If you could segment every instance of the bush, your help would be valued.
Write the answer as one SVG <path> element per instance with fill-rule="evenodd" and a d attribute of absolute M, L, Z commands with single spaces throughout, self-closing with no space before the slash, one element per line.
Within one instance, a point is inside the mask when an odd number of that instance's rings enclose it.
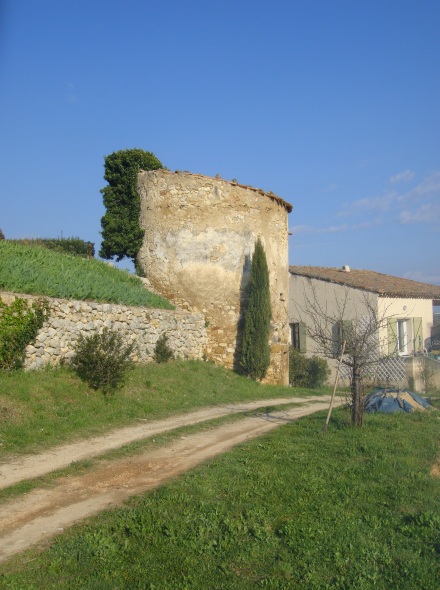
<path fill-rule="evenodd" d="M 311 388 L 317 388 L 322 387 L 324 383 L 331 373 L 327 360 L 314 356 L 310 358 L 301 353 L 295 348 L 291 346 L 289 353 L 289 384 L 293 386 Z"/>
<path fill-rule="evenodd" d="M 71 237 L 69 238 L 44 238 L 26 239 L 8 240 L 9 242 L 21 244 L 27 246 L 40 246 L 57 252 L 70 254 L 84 258 L 93 258 L 95 254 L 94 244 L 91 242 L 82 240 L 78 237 Z"/>
<path fill-rule="evenodd" d="M 47 301 L 43 299 L 34 302 L 29 306 L 27 300 L 22 298 L 16 298 L 9 306 L 0 299 L 0 369 L 17 369 L 23 366 L 25 358 L 26 345 L 33 343 L 38 333 L 49 313 L 49 305 Z"/>
<path fill-rule="evenodd" d="M 125 344 L 122 336 L 117 332 L 105 327 L 102 332 L 87 336 L 79 335 L 75 349 L 75 354 L 71 362 L 72 366 L 79 377 L 95 390 L 101 389 L 104 395 L 113 393 L 122 386 L 125 380 L 127 370 L 133 366 L 131 356 L 135 348 L 134 344 Z"/>
<path fill-rule="evenodd" d="M 168 337 L 164 334 L 160 336 L 156 343 L 154 351 L 154 360 L 158 363 L 165 363 L 174 358 L 174 353 L 168 345 Z"/>
<path fill-rule="evenodd" d="M 310 381 L 309 388 L 319 388 L 323 386 L 326 380 L 330 377 L 331 371 L 328 364 L 327 360 L 316 356 L 314 356 L 309 359 L 309 375 Z"/>
<path fill-rule="evenodd" d="M 303 386 L 307 387 L 306 382 L 308 383 L 308 358 L 303 354 L 299 352 L 296 348 L 290 346 L 289 355 L 289 384 L 293 386 Z"/>

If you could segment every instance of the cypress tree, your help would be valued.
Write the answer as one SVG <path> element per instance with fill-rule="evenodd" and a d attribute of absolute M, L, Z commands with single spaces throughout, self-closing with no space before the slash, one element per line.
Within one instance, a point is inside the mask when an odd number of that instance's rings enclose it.
<path fill-rule="evenodd" d="M 269 278 L 269 272 L 265 252 L 260 239 L 256 243 L 251 268 L 248 308 L 246 312 L 245 319 L 241 364 L 246 374 L 252 378 L 261 380 L 265 376 L 270 363 L 270 347 L 269 343 L 271 312 Z"/>

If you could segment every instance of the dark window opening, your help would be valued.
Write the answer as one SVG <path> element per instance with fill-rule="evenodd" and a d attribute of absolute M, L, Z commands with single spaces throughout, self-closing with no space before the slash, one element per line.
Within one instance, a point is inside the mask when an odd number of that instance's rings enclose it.
<path fill-rule="evenodd" d="M 291 332 L 291 344 L 293 347 L 301 352 L 306 352 L 306 329 L 303 323 L 298 322 L 290 324 Z"/>

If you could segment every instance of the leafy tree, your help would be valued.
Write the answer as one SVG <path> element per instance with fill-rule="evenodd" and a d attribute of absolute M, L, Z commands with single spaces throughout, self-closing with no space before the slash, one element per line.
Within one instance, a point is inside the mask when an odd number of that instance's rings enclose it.
<path fill-rule="evenodd" d="M 105 170 L 104 179 L 109 183 L 101 191 L 106 212 L 101 221 L 103 239 L 99 255 L 104 258 L 109 259 L 116 257 L 117 262 L 126 257 L 130 258 L 136 263 L 136 256 L 141 246 L 144 233 L 140 226 L 140 200 L 137 190 L 137 175 L 140 170 L 153 170 L 163 168 L 162 164 L 153 153 L 144 151 L 140 149 L 128 149 L 115 152 L 105 158 Z"/>
<path fill-rule="evenodd" d="M 265 251 L 259 238 L 255 246 L 250 275 L 250 284 L 248 308 L 246 312 L 245 319 L 241 364 L 246 374 L 254 379 L 263 379 L 270 364 L 270 346 L 269 342 L 271 313 L 269 274 Z"/>

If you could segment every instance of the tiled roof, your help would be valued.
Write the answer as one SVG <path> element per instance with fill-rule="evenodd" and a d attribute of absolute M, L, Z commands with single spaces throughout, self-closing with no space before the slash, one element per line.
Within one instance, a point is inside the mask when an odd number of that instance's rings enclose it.
<path fill-rule="evenodd" d="M 331 268 L 307 266 L 290 266 L 289 270 L 291 274 L 312 278 L 347 286 L 372 292 L 384 297 L 392 297 L 426 299 L 440 300 L 440 286 L 433 285 L 383 274 L 374 271 L 350 269 L 348 272 L 342 268 Z"/>
<path fill-rule="evenodd" d="M 219 177 L 212 177 L 201 174 L 193 173 L 186 171 L 176 171 L 174 172 L 162 169 L 157 169 L 159 170 L 153 172 L 158 172 L 172 174 L 182 174 L 196 177 L 201 178 L 206 178 L 210 180 L 225 182 L 233 186 L 236 186 L 256 192 L 261 195 L 269 198 L 275 201 L 284 207 L 289 214 L 293 210 L 293 206 L 289 203 L 273 193 L 271 190 L 267 192 L 260 188 L 256 188 L 248 185 L 241 184 L 234 180 L 230 181 Z"/>

